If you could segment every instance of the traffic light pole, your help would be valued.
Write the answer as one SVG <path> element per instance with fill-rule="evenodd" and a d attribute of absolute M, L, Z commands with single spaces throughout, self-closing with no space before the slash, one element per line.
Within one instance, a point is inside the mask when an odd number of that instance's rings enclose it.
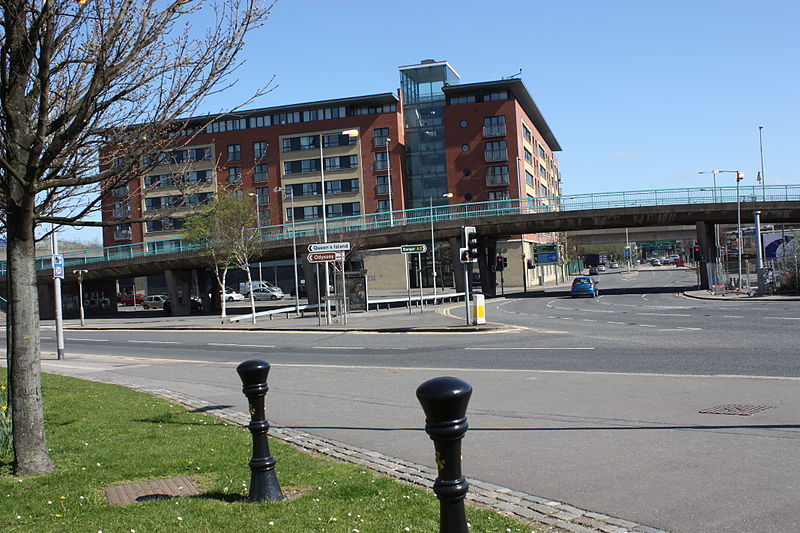
<path fill-rule="evenodd" d="M 464 275 L 464 284 L 465 303 L 466 309 L 466 323 L 468 326 L 472 324 L 472 320 L 470 303 L 471 283 L 470 277 L 471 269 L 471 263 L 463 263 Z"/>

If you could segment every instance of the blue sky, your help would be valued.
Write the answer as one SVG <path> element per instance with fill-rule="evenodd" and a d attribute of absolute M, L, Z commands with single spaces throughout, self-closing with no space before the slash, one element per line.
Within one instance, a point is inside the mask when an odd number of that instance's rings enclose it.
<path fill-rule="evenodd" d="M 800 183 L 797 153 L 798 129 L 800 125 L 800 2 L 793 0 L 573 0 L 407 0 L 399 2 L 308 0 L 279 0 L 268 23 L 249 38 L 237 86 L 205 103 L 203 112 L 217 112 L 241 101 L 275 74 L 276 89 L 246 107 L 253 108 L 395 91 L 399 85 L 398 66 L 414 64 L 425 58 L 449 61 L 467 83 L 500 79 L 519 73 L 564 150 L 558 154 L 565 194 L 711 185 L 711 175 L 698 175 L 698 170 L 728 169 L 745 171 L 744 185 L 754 184 L 760 166 L 758 125 L 762 125 L 766 184 Z M 719 174 L 718 184 L 734 184 L 733 174 Z"/>

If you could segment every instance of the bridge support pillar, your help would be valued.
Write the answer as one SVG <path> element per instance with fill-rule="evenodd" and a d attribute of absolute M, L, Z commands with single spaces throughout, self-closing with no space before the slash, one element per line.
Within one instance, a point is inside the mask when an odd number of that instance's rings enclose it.
<path fill-rule="evenodd" d="M 210 312 L 221 308 L 219 304 L 221 296 L 220 289 L 212 272 L 207 269 L 200 268 L 196 271 L 199 295 L 204 312 Z"/>
<path fill-rule="evenodd" d="M 702 262 L 698 262 L 698 267 L 700 278 L 699 283 L 701 289 L 710 290 L 715 283 L 723 283 L 724 281 L 716 279 L 718 268 L 718 260 L 719 252 L 716 243 L 716 225 L 703 221 L 696 222 L 697 237 L 697 241 L 706 260 Z"/>
<path fill-rule="evenodd" d="M 496 238 L 488 237 L 479 239 L 479 248 L 480 252 L 478 260 L 478 265 L 480 273 L 482 293 L 486 296 L 496 296 L 497 288 L 497 274 L 491 267 L 494 263 L 496 255 L 497 243 Z"/>
<path fill-rule="evenodd" d="M 466 287 L 464 281 L 463 266 L 460 260 L 460 253 L 461 241 L 459 237 L 449 237 L 448 240 L 451 257 L 451 262 L 453 266 L 454 276 L 454 287 L 456 292 L 464 292 Z"/>
<path fill-rule="evenodd" d="M 191 293 L 192 271 L 184 269 L 168 269 L 164 271 L 172 316 L 186 316 L 190 314 L 191 310 Z"/>

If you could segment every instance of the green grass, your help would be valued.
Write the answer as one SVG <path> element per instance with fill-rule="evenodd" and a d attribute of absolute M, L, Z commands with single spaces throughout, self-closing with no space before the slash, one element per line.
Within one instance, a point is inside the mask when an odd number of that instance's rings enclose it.
<path fill-rule="evenodd" d="M 250 433 L 215 417 L 191 412 L 170 402 L 125 388 L 46 374 L 43 378 L 48 443 L 57 471 L 41 476 L 21 479 L 12 475 L 9 455 L 0 455 L 0 532 L 170 532 L 263 531 L 286 533 L 327 532 L 331 533 L 438 532 L 438 501 L 430 491 L 408 486 L 356 466 L 312 455 L 270 438 L 271 451 L 277 460 L 276 470 L 283 491 L 297 496 L 284 502 L 250 503 L 246 500 L 250 474 L 247 464 L 252 450 Z M 110 506 L 102 489 L 108 485 L 172 477 L 187 474 L 201 487 L 202 496 L 149 501 L 123 506 Z M 488 510 L 468 507 L 467 514 L 471 532 L 531 532 L 531 526 Z"/>

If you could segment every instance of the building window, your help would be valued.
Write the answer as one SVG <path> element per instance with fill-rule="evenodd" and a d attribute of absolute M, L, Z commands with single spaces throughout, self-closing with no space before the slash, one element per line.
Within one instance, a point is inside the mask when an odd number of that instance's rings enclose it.
<path fill-rule="evenodd" d="M 258 164 L 254 166 L 254 183 L 261 183 L 268 181 L 268 164 Z"/>
<path fill-rule="evenodd" d="M 388 160 L 386 152 L 375 152 L 375 163 L 374 167 L 375 171 L 384 171 L 388 169 Z"/>
<path fill-rule="evenodd" d="M 358 168 L 358 156 L 354 155 L 347 156 L 325 157 L 324 162 L 326 171 L 340 170 L 345 169 L 354 169 Z"/>
<path fill-rule="evenodd" d="M 494 116 L 492 117 L 485 117 L 483 123 L 483 133 L 484 137 L 491 137 L 506 136 L 506 127 L 505 116 Z"/>
<path fill-rule="evenodd" d="M 550 195 L 548 188 L 545 185 L 541 184 L 540 185 L 540 196 L 546 197 Z"/>
<path fill-rule="evenodd" d="M 210 182 L 210 171 L 206 170 L 202 170 L 198 171 L 194 171 L 190 172 L 183 177 L 184 182 L 189 184 L 206 183 Z"/>
<path fill-rule="evenodd" d="M 546 158 L 546 154 L 544 149 L 542 145 L 538 143 L 537 144 L 538 154 L 541 159 L 545 159 Z"/>
<path fill-rule="evenodd" d="M 267 156 L 267 145 L 266 141 L 257 141 L 253 143 L 254 157 L 256 160 L 266 158 Z"/>
<path fill-rule="evenodd" d="M 319 159 L 311 159 L 307 160 L 284 161 L 284 175 L 292 174 L 315 172 L 319 172 Z"/>
<path fill-rule="evenodd" d="M 332 147 L 354 145 L 357 143 L 358 138 L 357 136 L 353 136 L 338 134 L 331 135 L 323 135 L 323 147 L 327 148 Z"/>
<path fill-rule="evenodd" d="M 326 217 L 339 217 L 359 215 L 361 212 L 360 203 L 356 202 L 351 203 L 344 203 L 330 204 L 326 205 Z"/>
<path fill-rule="evenodd" d="M 271 116 L 260 116 L 258 117 L 253 117 L 249 118 L 249 128 L 263 127 L 267 127 L 272 125 Z"/>
<path fill-rule="evenodd" d="M 532 136 L 531 131 L 523 122 L 522 126 L 523 138 L 529 142 L 532 142 Z"/>
<path fill-rule="evenodd" d="M 374 128 L 374 138 L 373 145 L 376 147 L 385 147 L 389 140 L 389 128 Z"/>
<path fill-rule="evenodd" d="M 256 197 L 258 201 L 258 205 L 262 207 L 264 206 L 268 206 L 270 201 L 269 191 L 269 187 L 256 187 Z"/>
<path fill-rule="evenodd" d="M 496 92 L 488 94 L 483 96 L 483 102 L 494 101 L 508 100 L 508 95 L 507 91 L 499 91 L 501 92 Z"/>
<path fill-rule="evenodd" d="M 389 212 L 389 203 L 388 199 L 386 200 L 378 200 L 377 205 L 377 212 Z"/>
<path fill-rule="evenodd" d="M 295 112 L 285 113 L 274 115 L 273 116 L 272 124 L 276 125 L 281 125 L 297 123 L 301 121 L 301 116 L 299 111 Z"/>
<path fill-rule="evenodd" d="M 507 165 L 501 165 L 499 166 L 491 166 L 487 168 L 486 182 L 487 186 L 504 186 L 509 184 L 509 169 Z"/>
<path fill-rule="evenodd" d="M 125 240 L 131 240 L 131 226 L 128 224 L 119 225 L 115 226 L 114 233 L 114 239 L 118 241 Z"/>
<path fill-rule="evenodd" d="M 113 209 L 113 218 L 123 218 L 129 215 L 131 210 L 130 201 L 122 201 L 114 202 Z"/>
<path fill-rule="evenodd" d="M 359 179 L 349 179 L 347 180 L 340 180 L 326 181 L 326 194 L 335 194 L 355 192 L 359 191 Z"/>
<path fill-rule="evenodd" d="M 283 151 L 287 152 L 300 150 L 319 149 L 319 136 L 315 135 L 310 136 L 305 136 L 285 138 L 283 140 Z"/>
<path fill-rule="evenodd" d="M 488 201 L 510 200 L 510 195 L 508 190 L 502 190 L 498 191 L 488 191 Z"/>
<path fill-rule="evenodd" d="M 524 150 L 524 158 L 527 163 L 532 164 L 533 164 L 533 155 L 529 150 L 525 149 Z"/>
<path fill-rule="evenodd" d="M 376 176 L 376 194 L 381 195 L 385 195 L 389 193 L 389 181 L 388 176 Z"/>
<path fill-rule="evenodd" d="M 485 143 L 485 161 L 489 162 L 500 161 L 504 161 L 508 159 L 507 154 L 507 141 L 494 141 Z"/>
<path fill-rule="evenodd" d="M 112 196 L 116 198 L 121 197 L 127 197 L 130 192 L 129 184 L 128 183 L 112 188 Z"/>
<path fill-rule="evenodd" d="M 540 163 L 539 168 L 539 174 L 540 176 L 545 177 L 546 175 L 546 168 L 542 165 Z"/>
<path fill-rule="evenodd" d="M 450 105 L 454 105 L 474 103 L 477 101 L 474 95 L 470 95 L 468 96 L 455 96 L 450 98 Z"/>
<path fill-rule="evenodd" d="M 241 145 L 236 144 L 234 145 L 228 145 L 227 148 L 228 157 L 228 161 L 241 161 Z"/>
<path fill-rule="evenodd" d="M 532 188 L 534 185 L 534 178 L 533 174 L 532 174 L 526 170 L 525 173 L 526 181 L 527 185 L 531 186 Z"/>
<path fill-rule="evenodd" d="M 228 167 L 228 185 L 242 184 L 242 172 L 241 167 Z"/>
<path fill-rule="evenodd" d="M 461 147 L 461 151 L 465 153 L 470 151 L 470 146 L 467 144 L 463 144 Z"/>

